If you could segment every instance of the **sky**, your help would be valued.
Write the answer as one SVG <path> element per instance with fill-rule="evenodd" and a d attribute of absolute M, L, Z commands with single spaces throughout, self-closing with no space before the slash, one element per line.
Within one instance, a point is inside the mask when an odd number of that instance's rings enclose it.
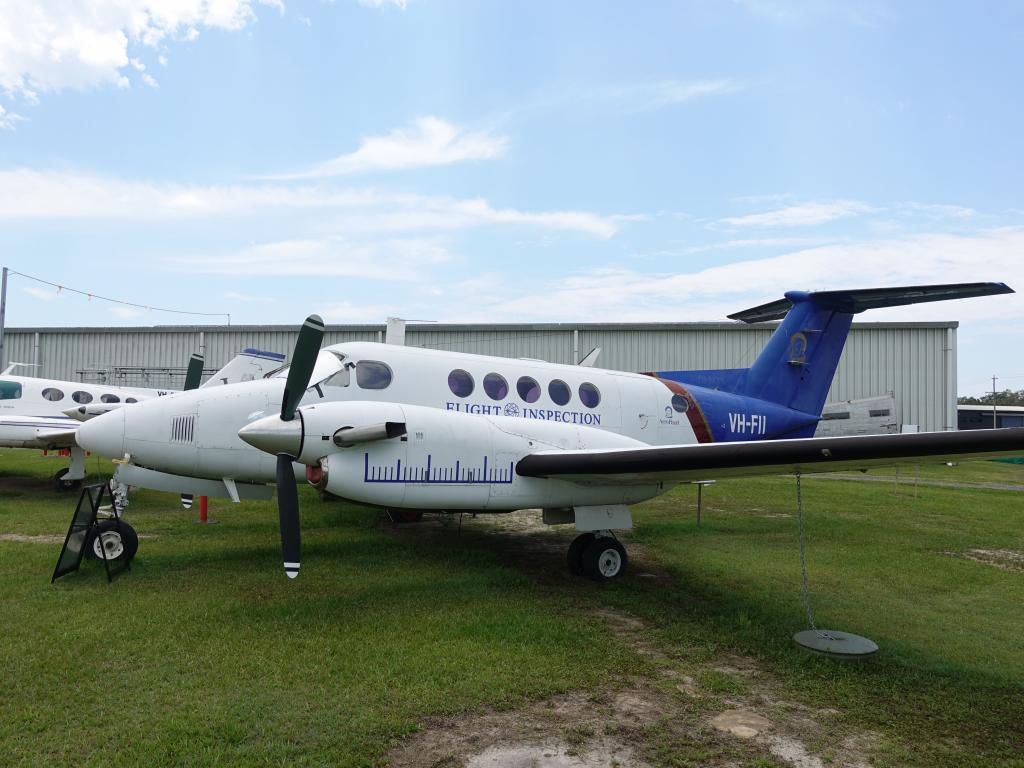
<path fill-rule="evenodd" d="M 389 316 L 445 322 L 709 321 L 797 290 L 995 280 L 1024 291 L 1023 4 L 848 0 L 684 0 L 639 3 L 464 0 L 0 0 L 0 264 L 50 282 L 151 307 L 230 314 L 232 324 L 295 323 L 316 311 L 329 322 L 382 322 Z M 982 393 L 998 375 L 1000 388 L 1024 389 L 1024 299 L 1017 295 L 869 312 L 861 320 L 959 320 L 959 392 Z M 9 279 L 7 326 L 154 325 L 225 322 L 223 316 L 179 315 L 92 300 L 15 275 Z"/>

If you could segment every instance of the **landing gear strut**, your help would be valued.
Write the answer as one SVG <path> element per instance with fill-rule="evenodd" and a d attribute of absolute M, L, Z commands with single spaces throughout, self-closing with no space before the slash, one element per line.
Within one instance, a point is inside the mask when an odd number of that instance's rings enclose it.
<path fill-rule="evenodd" d="M 628 562 L 628 556 L 624 547 L 609 530 L 579 534 L 568 549 L 568 563 L 570 571 L 577 575 L 584 575 L 596 581 L 606 582 L 616 578 L 625 570 Z"/>

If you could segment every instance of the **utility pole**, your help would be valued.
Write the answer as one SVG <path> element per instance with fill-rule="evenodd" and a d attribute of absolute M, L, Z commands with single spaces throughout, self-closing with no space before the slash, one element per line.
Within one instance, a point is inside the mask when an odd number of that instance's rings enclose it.
<path fill-rule="evenodd" d="M 996 396 L 997 394 L 996 389 L 996 385 L 997 377 L 993 374 L 992 381 L 993 407 L 992 417 L 993 421 L 992 429 L 997 428 L 997 413 Z"/>
<path fill-rule="evenodd" d="M 0 285 L 0 369 L 3 369 L 5 360 L 4 351 L 4 334 L 7 292 L 8 270 L 6 266 L 2 268 L 2 285 Z"/>

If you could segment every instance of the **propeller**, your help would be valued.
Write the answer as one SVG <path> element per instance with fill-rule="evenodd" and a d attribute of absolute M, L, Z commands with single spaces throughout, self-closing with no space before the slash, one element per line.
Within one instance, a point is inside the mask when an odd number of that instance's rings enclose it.
<path fill-rule="evenodd" d="M 204 365 L 204 359 L 203 355 L 197 353 L 193 353 L 188 364 L 183 390 L 186 391 L 195 389 L 200 386 Z"/>
<path fill-rule="evenodd" d="M 301 536 L 297 488 L 292 464 L 296 456 L 282 452 L 277 454 L 276 474 L 279 521 L 284 569 L 289 578 L 296 578 L 300 567 Z M 295 345 L 282 399 L 281 420 L 288 423 L 295 418 L 298 405 L 309 384 L 319 352 L 324 332 L 324 322 L 318 315 L 310 315 L 301 328 Z M 301 452 L 301 442 L 297 452 Z"/>

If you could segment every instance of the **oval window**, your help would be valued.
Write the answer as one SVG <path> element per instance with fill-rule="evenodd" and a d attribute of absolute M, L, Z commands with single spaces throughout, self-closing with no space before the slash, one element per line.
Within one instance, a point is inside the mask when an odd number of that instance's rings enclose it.
<path fill-rule="evenodd" d="M 129 397 L 125 399 L 125 403 L 129 404 L 136 403 L 138 402 L 136 398 L 130 397 Z"/>
<path fill-rule="evenodd" d="M 679 413 L 683 413 L 687 412 L 689 406 L 686 398 L 678 394 L 672 395 L 671 402 L 672 408 Z"/>
<path fill-rule="evenodd" d="M 104 394 L 100 396 L 100 402 L 109 404 L 114 403 L 120 403 L 121 401 L 119 396 L 111 394 Z"/>
<path fill-rule="evenodd" d="M 571 391 L 569 387 L 564 381 L 558 380 L 554 380 L 549 384 L 548 391 L 551 398 L 557 405 L 564 405 L 568 403 L 571 397 Z"/>
<path fill-rule="evenodd" d="M 448 385 L 453 394 L 461 398 L 467 397 L 474 391 L 474 381 L 471 375 L 466 371 L 461 369 L 457 369 L 450 372 L 448 379 Z"/>
<path fill-rule="evenodd" d="M 49 401 L 61 401 L 64 397 L 64 393 L 60 389 L 52 388 L 45 388 L 41 393 L 43 398 Z"/>
<path fill-rule="evenodd" d="M 501 400 L 507 397 L 509 389 L 506 379 L 499 374 L 495 373 L 488 373 L 483 380 L 483 387 L 488 396 L 494 400 Z"/>
<path fill-rule="evenodd" d="M 379 390 L 387 388 L 392 381 L 392 371 L 385 363 L 374 361 L 359 361 L 356 365 L 356 378 L 358 386 L 363 389 L 370 389 Z"/>
<path fill-rule="evenodd" d="M 586 382 L 580 385 L 578 392 L 581 401 L 587 408 L 595 408 L 600 403 L 601 397 L 600 393 L 596 386 L 589 382 Z"/>
<path fill-rule="evenodd" d="M 76 402 L 82 404 L 87 404 L 92 402 L 94 396 L 90 393 L 85 391 L 76 391 L 72 393 L 71 398 Z"/>
<path fill-rule="evenodd" d="M 527 403 L 533 403 L 537 401 L 541 394 L 541 387 L 535 379 L 527 376 L 522 376 L 517 383 L 517 390 L 520 397 Z"/>

